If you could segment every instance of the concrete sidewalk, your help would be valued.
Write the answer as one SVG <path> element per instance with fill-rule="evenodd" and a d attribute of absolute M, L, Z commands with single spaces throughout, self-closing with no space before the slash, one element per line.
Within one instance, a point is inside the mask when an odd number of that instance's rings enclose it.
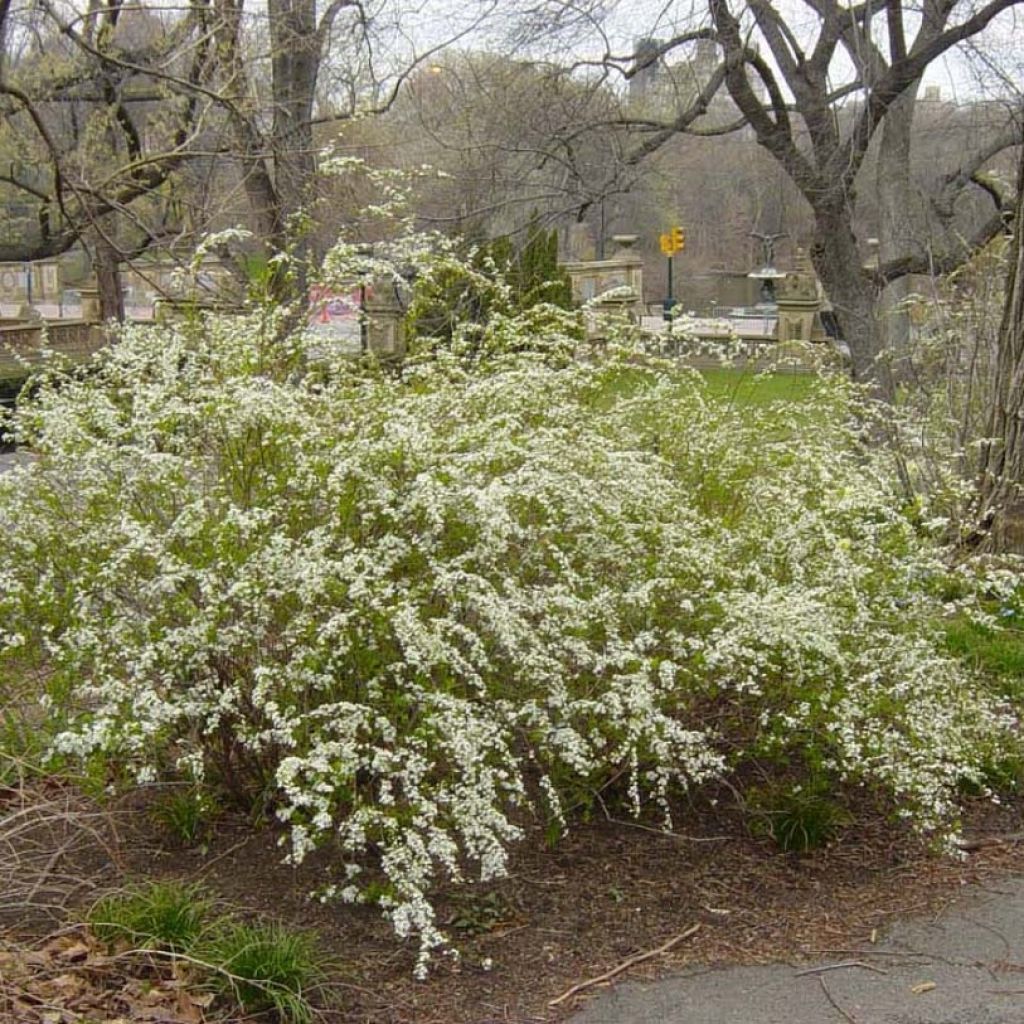
<path fill-rule="evenodd" d="M 10 471 L 17 465 L 27 463 L 31 458 L 26 452 L 8 452 L 0 451 L 0 474 Z"/>
<path fill-rule="evenodd" d="M 1024 1024 L 1024 877 L 963 890 L 965 894 L 936 918 L 914 920 L 897 925 L 877 943 L 797 966 L 693 968 L 677 976 L 648 984 L 624 983 L 593 999 L 585 1009 L 570 1018 L 571 1024 L 838 1024 L 1000 1024 Z"/>

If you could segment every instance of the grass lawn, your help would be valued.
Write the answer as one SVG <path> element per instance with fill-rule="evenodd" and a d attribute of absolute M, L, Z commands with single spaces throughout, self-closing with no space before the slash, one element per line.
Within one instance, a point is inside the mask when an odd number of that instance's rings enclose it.
<path fill-rule="evenodd" d="M 779 402 L 803 402 L 811 395 L 815 380 L 814 374 L 782 373 L 757 373 L 743 369 L 724 367 L 702 370 L 701 375 L 705 380 L 709 395 L 722 401 L 741 406 L 764 406 Z"/>
<path fill-rule="evenodd" d="M 707 396 L 722 403 L 742 408 L 765 408 L 780 402 L 800 404 L 807 402 L 813 394 L 816 378 L 814 374 L 759 373 L 743 368 L 722 367 L 710 369 L 694 370 L 683 368 L 677 370 L 681 388 L 693 375 L 703 380 Z M 619 399 L 632 397 L 644 382 L 650 380 L 650 370 L 638 367 L 634 369 L 621 369 L 608 379 L 603 397 L 609 406 Z"/>
<path fill-rule="evenodd" d="M 951 620 L 944 627 L 949 650 L 992 679 L 997 689 L 1010 699 L 1024 702 L 1024 625 L 1017 615 L 1004 625 L 995 628 L 983 626 L 961 617 Z"/>

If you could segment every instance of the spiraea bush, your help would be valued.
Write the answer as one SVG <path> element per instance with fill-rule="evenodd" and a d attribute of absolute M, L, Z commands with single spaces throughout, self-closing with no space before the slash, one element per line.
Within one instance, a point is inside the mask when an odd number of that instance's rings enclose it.
<path fill-rule="evenodd" d="M 443 938 L 427 895 L 439 877 L 498 877 L 530 818 L 560 821 L 569 802 L 619 776 L 635 813 L 652 804 L 667 817 L 674 795 L 750 766 L 876 791 L 923 830 L 954 829 L 958 785 L 981 786 L 1014 744 L 1014 720 L 942 652 L 932 631 L 939 605 L 939 554 L 898 511 L 883 462 L 866 451 L 850 422 L 851 396 L 841 382 L 822 380 L 804 403 L 739 410 L 709 398 L 699 376 L 609 358 L 568 361 L 560 327 L 550 357 L 535 310 L 521 324 L 504 314 L 495 336 L 511 343 L 475 349 L 471 365 L 438 351 L 403 374 L 312 364 L 313 349 L 300 332 L 286 341 L 263 314 L 132 329 L 86 371 L 44 375 L 12 426 L 37 458 L 0 479 L 0 671 L 45 661 L 54 756 L 100 763 L 106 779 L 187 781 L 231 803 L 277 815 L 295 860 L 330 842 L 347 861 L 336 896 L 376 899 L 400 935 L 418 936 L 421 971 Z"/>

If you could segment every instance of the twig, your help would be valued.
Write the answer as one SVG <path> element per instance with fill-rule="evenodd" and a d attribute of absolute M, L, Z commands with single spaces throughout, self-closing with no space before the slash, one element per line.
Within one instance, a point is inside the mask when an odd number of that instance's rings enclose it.
<path fill-rule="evenodd" d="M 477 941 L 482 942 L 490 940 L 499 940 L 518 932 L 533 927 L 529 922 L 504 929 L 499 928 L 489 932 L 482 934 L 477 937 Z"/>
<path fill-rule="evenodd" d="M 827 948 L 807 949 L 803 952 L 810 954 L 850 954 L 866 956 L 911 957 L 919 957 L 931 960 L 931 955 L 912 951 L 896 951 L 877 949 L 849 948 L 834 948 Z"/>
<path fill-rule="evenodd" d="M 549 1007 L 557 1006 L 582 991 L 612 979 L 632 967 L 668 952 L 682 941 L 691 937 L 700 930 L 700 923 L 693 925 L 686 930 L 655 949 L 631 956 L 610 970 L 600 975 L 577 984 L 568 989 L 562 994 L 548 1003 Z"/>
<path fill-rule="evenodd" d="M 961 850 L 969 852 L 992 846 L 1015 843 L 1024 841 L 1024 831 L 997 835 L 984 836 L 973 839 L 965 839 L 957 841 L 956 846 Z"/>
<path fill-rule="evenodd" d="M 24 900 L 27 903 L 32 903 L 38 893 L 68 850 L 76 837 L 72 837 L 67 840 L 52 853 L 44 867 L 38 872 L 34 883 Z"/>
<path fill-rule="evenodd" d="M 795 977 L 818 974 L 839 969 L 852 968 L 856 967 L 866 969 L 884 975 L 889 973 L 885 970 L 874 966 L 863 961 L 855 960 L 850 960 L 837 963 L 819 966 L 802 970 L 795 972 Z"/>
<path fill-rule="evenodd" d="M 235 843 L 225 850 L 203 863 L 195 873 L 195 877 L 199 878 L 206 874 L 213 866 L 249 843 L 255 836 L 250 835 Z"/>
<path fill-rule="evenodd" d="M 669 829 L 660 828 L 649 826 L 639 822 L 625 820 L 612 817 L 599 789 L 594 795 L 600 804 L 606 820 L 610 823 L 625 827 L 629 827 L 680 840 L 698 843 L 727 841 L 733 837 L 727 836 L 718 836 L 698 837 L 675 832 Z"/>
<path fill-rule="evenodd" d="M 1005 934 L 998 929 L 981 921 L 976 920 L 972 917 L 966 916 L 963 919 L 981 930 L 988 932 L 997 938 L 1003 943 L 1008 958 L 1012 952 L 1011 942 Z"/>
<path fill-rule="evenodd" d="M 694 843 L 707 843 L 728 841 L 734 837 L 724 835 L 702 836 L 694 836 L 676 832 L 666 829 L 646 825 L 642 823 L 629 821 L 608 816 L 607 819 L 610 823 L 625 827 L 637 829 L 666 837 Z"/>
<path fill-rule="evenodd" d="M 822 990 L 831 1006 L 850 1024 L 858 1024 L 857 1019 L 844 1009 L 834 998 L 826 985 L 824 977 L 819 975 L 818 979 L 821 986 Z"/>

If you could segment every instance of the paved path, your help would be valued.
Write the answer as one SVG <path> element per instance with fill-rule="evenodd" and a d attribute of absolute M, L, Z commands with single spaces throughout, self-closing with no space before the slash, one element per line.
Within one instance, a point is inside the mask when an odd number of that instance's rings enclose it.
<path fill-rule="evenodd" d="M 30 456 L 23 452 L 0 451 L 0 474 L 4 473 L 12 469 L 15 465 L 24 463 L 28 461 Z"/>
<path fill-rule="evenodd" d="M 1024 877 L 969 890 L 938 917 L 901 923 L 865 953 L 838 953 L 813 965 L 690 969 L 679 976 L 648 984 L 623 984 L 594 999 L 585 1009 L 570 1018 L 570 1024 L 1023 1024 L 1024 1024 Z M 866 963 L 885 974 L 862 967 L 846 967 L 806 975 L 799 971 L 855 960 Z"/>

